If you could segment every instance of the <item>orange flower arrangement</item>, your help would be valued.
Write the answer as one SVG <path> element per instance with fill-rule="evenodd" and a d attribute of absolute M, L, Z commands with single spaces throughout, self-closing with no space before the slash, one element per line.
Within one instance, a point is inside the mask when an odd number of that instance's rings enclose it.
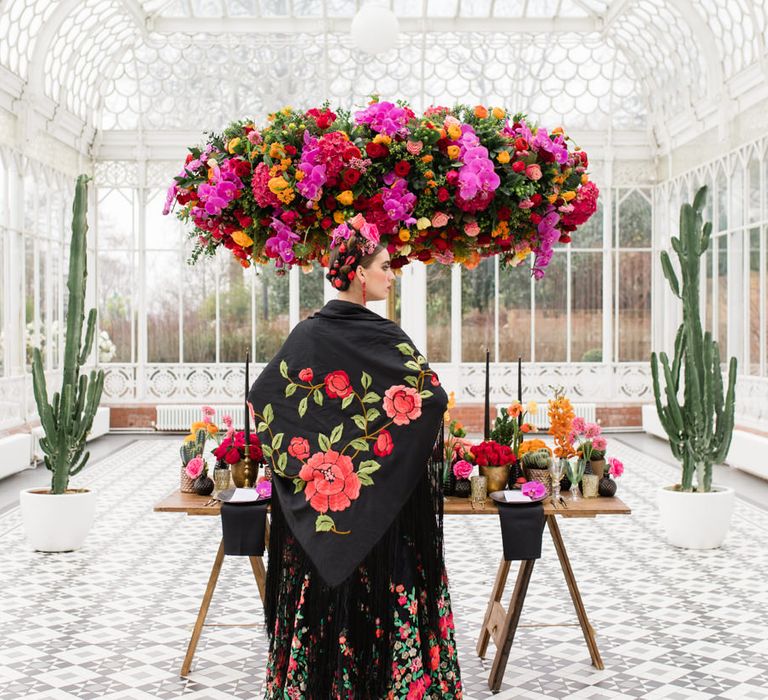
<path fill-rule="evenodd" d="M 575 454 L 571 441 L 572 425 L 575 415 L 573 408 L 569 400 L 564 396 L 557 393 L 556 398 L 548 401 L 549 405 L 548 414 L 550 422 L 549 434 L 553 435 L 556 446 L 554 453 L 556 457 L 567 458 Z"/>
<path fill-rule="evenodd" d="M 542 439 L 533 439 L 531 440 L 527 440 L 521 443 L 518 450 L 518 457 L 520 458 L 528 452 L 536 451 L 542 449 L 547 449 L 551 455 L 552 451 Z"/>

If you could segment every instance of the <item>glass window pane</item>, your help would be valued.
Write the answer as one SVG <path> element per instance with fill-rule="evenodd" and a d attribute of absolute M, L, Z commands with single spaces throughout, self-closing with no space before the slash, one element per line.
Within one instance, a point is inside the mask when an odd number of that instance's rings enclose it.
<path fill-rule="evenodd" d="M 451 285 L 452 269 L 450 265 L 432 264 L 426 266 L 427 288 L 426 295 L 427 343 L 426 354 L 430 362 L 450 362 L 451 344 Z"/>
<path fill-rule="evenodd" d="M 752 228 L 749 234 L 749 279 L 748 283 L 749 303 L 749 356 L 750 362 L 748 370 L 748 374 L 759 374 L 760 370 L 760 242 L 760 228 Z"/>
<path fill-rule="evenodd" d="M 178 253 L 153 253 L 147 260 L 157 257 L 173 261 L 177 268 L 182 270 L 183 328 L 183 354 L 182 361 L 186 363 L 201 362 L 211 363 L 216 361 L 216 265 L 217 261 L 204 261 L 193 267 L 182 263 L 179 259 Z M 166 322 L 169 328 L 178 317 L 171 301 L 178 292 L 173 285 L 166 288 L 166 303 L 157 305 L 158 313 Z M 167 351 L 172 352 L 172 344 L 167 344 Z M 168 309 L 162 313 L 159 308 Z M 178 357 L 178 349 L 173 353 Z"/>
<path fill-rule="evenodd" d="M 727 240 L 724 236 L 718 239 L 717 268 L 717 289 L 718 321 L 717 338 L 720 348 L 721 360 L 727 357 L 728 317 L 728 282 L 727 278 L 728 264 L 728 251 Z"/>
<path fill-rule="evenodd" d="M 634 190 L 619 203 L 619 246 L 625 248 L 651 247 L 652 223 L 651 203 L 640 191 Z"/>
<path fill-rule="evenodd" d="M 183 263 L 178 252 L 154 252 L 146 257 L 147 358 L 149 362 L 179 362 L 179 286 L 183 273 L 188 274 L 184 282 L 185 295 L 184 302 L 194 303 L 197 290 L 195 277 L 205 278 L 206 272 L 212 276 L 212 271 L 196 270 L 194 274 L 189 274 Z M 190 339 L 193 353 L 198 345 Z M 194 337 L 194 326 L 190 335 Z M 185 305 L 184 312 L 189 311 Z M 193 310 L 191 316 L 196 316 Z"/>
<path fill-rule="evenodd" d="M 499 338 L 500 362 L 515 362 L 519 356 L 526 362 L 531 361 L 531 281 L 530 266 L 525 264 L 516 268 L 500 268 L 499 287 Z M 546 274 L 550 274 L 549 267 Z"/>
<path fill-rule="evenodd" d="M 630 251 L 619 251 L 617 289 L 618 287 L 618 321 L 617 325 L 618 347 L 618 361 L 646 361 L 651 353 L 651 276 L 652 260 L 650 252 Z"/>
<path fill-rule="evenodd" d="M 278 275 L 272 267 L 260 267 L 255 270 L 256 332 L 256 346 L 253 353 L 255 362 L 268 362 L 282 345 L 289 332 L 289 280 L 287 274 Z"/>
<path fill-rule="evenodd" d="M 494 259 L 486 258 L 473 270 L 462 269 L 462 362 L 476 362 L 485 361 L 486 349 L 492 349 L 494 345 Z"/>
<path fill-rule="evenodd" d="M 562 250 L 556 250 L 543 278 L 535 283 L 535 361 L 566 361 L 567 329 L 567 294 L 566 273 L 567 253 Z"/>
<path fill-rule="evenodd" d="M 34 259 L 34 239 L 30 236 L 25 236 L 24 240 L 25 262 L 25 344 L 26 361 L 27 365 L 31 365 L 34 346 L 41 345 L 44 340 L 42 329 L 36 328 L 35 317 L 35 283 L 34 274 L 35 270 Z"/>
<path fill-rule="evenodd" d="M 299 284 L 299 291 L 300 305 L 299 316 L 300 320 L 305 319 L 320 309 L 324 306 L 324 287 L 328 283 L 325 277 L 326 268 L 316 264 L 310 272 L 300 271 Z"/>
<path fill-rule="evenodd" d="M 233 256 L 229 255 L 217 262 L 222 265 L 219 280 L 220 336 L 220 362 L 244 362 L 246 349 L 250 348 L 251 340 L 252 283 L 254 271 L 250 268 L 244 269 Z"/>
<path fill-rule="evenodd" d="M 727 196 L 727 183 L 725 174 L 721 168 L 718 173 L 716 184 L 715 200 L 717 203 L 718 212 L 717 225 L 713 228 L 718 231 L 722 231 L 726 230 L 728 223 Z"/>
<path fill-rule="evenodd" d="M 602 351 L 603 330 L 602 325 L 603 277 L 602 271 L 603 257 L 602 253 L 575 253 L 571 253 L 571 361 L 576 362 L 601 362 L 603 358 Z"/>
<path fill-rule="evenodd" d="M 100 188 L 97 192 L 97 211 L 98 245 L 100 250 L 130 249 L 135 247 L 136 243 L 135 233 L 136 225 L 134 198 L 134 190 L 129 188 Z"/>
<path fill-rule="evenodd" d="M 0 223 L 0 290 L 2 290 L 3 298 L 8 292 L 5 277 L 5 246 L 6 232 Z M 0 377 L 4 377 L 5 365 L 5 359 L 4 361 L 6 342 L 4 328 L 4 304 L 0 302 Z M 0 211 L 2 211 L 2 171 L 0 168 Z"/>
<path fill-rule="evenodd" d="M 748 189 L 748 223 L 754 223 L 758 221 L 760 216 L 760 200 L 761 196 L 760 187 L 760 162 L 753 156 L 748 165 L 748 176 L 749 180 Z"/>
<path fill-rule="evenodd" d="M 184 238 L 182 224 L 176 217 L 174 213 L 167 215 L 162 214 L 166 194 L 164 190 L 154 189 L 149 192 L 145 214 L 146 218 L 146 245 L 148 249 L 178 249 L 183 243 Z"/>
<path fill-rule="evenodd" d="M 131 321 L 134 307 L 133 290 L 135 286 L 135 274 L 134 267 L 135 253 L 127 251 L 101 251 L 98 258 L 99 268 L 99 357 L 100 362 L 131 362 L 135 356 L 132 350 L 132 336 Z"/>

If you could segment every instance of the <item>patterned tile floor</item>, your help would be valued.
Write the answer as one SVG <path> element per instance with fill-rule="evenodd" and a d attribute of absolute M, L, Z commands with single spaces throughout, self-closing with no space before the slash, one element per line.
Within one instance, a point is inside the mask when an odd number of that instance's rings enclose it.
<path fill-rule="evenodd" d="M 76 481 L 99 490 L 97 522 L 82 551 L 57 555 L 38 554 L 26 548 L 17 507 L 0 516 L 0 695 L 3 700 L 85 698 L 260 698 L 265 660 L 265 642 L 260 601 L 246 560 L 226 558 L 209 621 L 250 627 L 206 627 L 191 676 L 183 680 L 177 674 L 220 535 L 219 519 L 152 513 L 152 505 L 176 485 L 176 441 L 139 440 L 95 464 Z M 561 522 L 561 528 L 606 667 L 604 671 L 593 670 L 579 627 L 524 627 L 519 630 L 500 694 L 493 696 L 486 687 L 490 662 L 475 658 L 474 647 L 500 554 L 497 520 L 492 517 L 454 516 L 446 521 L 446 548 L 466 698 L 662 698 L 674 700 L 717 697 L 755 700 L 768 697 L 768 512 L 739 500 L 731 530 L 723 548 L 705 553 L 671 549 L 661 540 L 652 484 L 672 483 L 674 469 L 624 444 L 612 450 L 629 466 L 618 493 L 633 507 L 633 516 Z M 545 534 L 544 554 L 534 571 L 521 624 L 576 622 L 552 545 Z"/>

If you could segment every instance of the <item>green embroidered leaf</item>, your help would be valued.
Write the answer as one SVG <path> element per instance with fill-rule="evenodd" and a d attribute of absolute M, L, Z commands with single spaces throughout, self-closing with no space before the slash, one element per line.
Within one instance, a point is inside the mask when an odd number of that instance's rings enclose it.
<path fill-rule="evenodd" d="M 270 458 L 272 457 L 273 450 L 271 446 L 267 444 L 263 443 L 262 446 L 262 450 L 265 457 Z"/>
<path fill-rule="evenodd" d="M 416 360 L 420 365 L 422 364 L 426 364 L 427 361 L 425 357 L 421 355 L 419 355 Z"/>
<path fill-rule="evenodd" d="M 411 355 L 414 353 L 414 349 L 407 343 L 401 343 L 396 346 L 402 354 L 407 355 Z"/>
<path fill-rule="evenodd" d="M 418 384 L 418 378 L 415 376 L 411 375 L 407 375 L 404 379 L 406 383 L 410 384 L 411 386 L 416 387 Z"/>
<path fill-rule="evenodd" d="M 318 435 L 318 441 L 320 449 L 324 452 L 326 452 L 331 449 L 331 444 L 329 438 L 322 433 Z"/>
<path fill-rule="evenodd" d="M 374 421 L 381 415 L 379 409 L 372 408 L 367 411 L 366 415 L 366 419 L 370 422 Z"/>
<path fill-rule="evenodd" d="M 409 369 L 411 369 L 415 371 L 421 371 L 421 369 L 418 363 L 412 360 L 410 360 L 405 363 L 405 367 Z"/>
<path fill-rule="evenodd" d="M 424 390 L 420 392 L 420 396 L 423 398 L 428 398 L 433 396 L 433 392 L 432 392 L 428 390 Z"/>
<path fill-rule="evenodd" d="M 293 480 L 294 488 L 295 486 L 294 494 L 298 493 L 304 490 L 306 483 L 305 481 L 299 478 L 294 478 Z"/>
<path fill-rule="evenodd" d="M 369 447 L 367 441 L 362 438 L 357 438 L 350 443 L 353 448 L 359 451 L 368 451 Z"/>
<path fill-rule="evenodd" d="M 287 453 L 283 452 L 285 453 L 281 453 L 278 459 L 278 468 L 282 471 L 284 471 L 287 466 Z"/>
<path fill-rule="evenodd" d="M 285 391 L 285 396 L 288 397 L 292 396 L 295 392 L 297 388 L 297 384 L 291 383 L 286 386 Z"/>
<path fill-rule="evenodd" d="M 322 514 L 317 517 L 316 522 L 316 532 L 328 532 L 335 528 L 335 524 L 333 520 L 329 515 Z"/>
<path fill-rule="evenodd" d="M 380 401 L 381 397 L 377 393 L 373 392 L 367 392 L 363 398 L 363 403 L 375 403 Z"/>
<path fill-rule="evenodd" d="M 355 395 L 353 392 L 343 399 L 342 404 L 342 409 L 346 409 L 354 400 L 355 399 Z"/>
<path fill-rule="evenodd" d="M 284 435 L 284 433 L 277 433 L 272 440 L 272 449 L 279 450 L 281 446 Z"/>
<path fill-rule="evenodd" d="M 306 413 L 308 401 L 308 396 L 303 398 L 300 402 L 298 406 L 298 413 L 300 417 L 303 417 Z"/>
<path fill-rule="evenodd" d="M 317 389 L 313 392 L 313 397 L 316 404 L 320 406 L 324 405 L 323 404 L 323 394 L 321 390 Z"/>
<path fill-rule="evenodd" d="M 363 371 L 362 373 L 361 382 L 363 389 L 367 390 L 371 386 L 372 380 L 371 376 L 367 372 Z"/>
<path fill-rule="evenodd" d="M 263 411 L 263 415 L 264 421 L 268 426 L 272 422 L 274 418 L 274 413 L 271 404 L 265 404 Z"/>
<path fill-rule="evenodd" d="M 362 474 L 358 474 L 358 480 L 362 486 L 370 486 L 374 483 L 372 478 L 368 474 L 364 473 Z"/>
<path fill-rule="evenodd" d="M 358 414 L 353 416 L 352 415 L 352 419 L 360 430 L 366 430 L 366 420 L 364 416 Z"/>
<path fill-rule="evenodd" d="M 287 362 L 283 359 L 280 363 L 280 368 L 279 368 L 281 376 L 285 378 L 285 379 L 289 379 Z"/>
<path fill-rule="evenodd" d="M 377 461 L 373 460 L 366 460 L 361 462 L 358 468 L 358 476 L 362 473 L 367 474 L 373 473 L 381 468 L 381 465 Z"/>
<path fill-rule="evenodd" d="M 343 432 L 343 422 L 333 429 L 330 438 L 330 443 L 333 445 L 341 439 Z"/>
<path fill-rule="evenodd" d="M 265 432 L 269 429 L 266 423 L 262 421 L 262 422 L 259 423 L 257 428 L 257 432 L 262 433 L 260 432 Z"/>

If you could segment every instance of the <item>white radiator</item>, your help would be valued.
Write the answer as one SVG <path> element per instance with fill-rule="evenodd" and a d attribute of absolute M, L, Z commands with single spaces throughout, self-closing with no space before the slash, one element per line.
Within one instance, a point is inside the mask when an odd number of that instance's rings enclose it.
<path fill-rule="evenodd" d="M 0 479 L 12 474 L 23 470 L 31 466 L 31 449 L 32 439 L 30 433 L 20 433 L 6 436 L 0 439 Z"/>
<path fill-rule="evenodd" d="M 156 405 L 157 417 L 155 428 L 160 431 L 187 431 L 193 422 L 202 420 L 202 411 L 200 405 Z M 244 405 L 212 405 L 215 413 L 211 420 L 217 425 L 221 425 L 223 415 L 230 415 L 236 428 L 242 429 L 244 422 Z"/>
<path fill-rule="evenodd" d="M 545 430 L 549 428 L 548 406 L 548 402 L 538 402 L 538 410 L 535 416 L 526 416 L 526 419 L 532 423 L 540 430 Z M 572 403 L 575 415 L 582 418 L 587 422 L 596 422 L 596 404 L 592 403 Z M 497 412 L 502 406 L 498 404 Z M 508 407 L 507 405 L 502 407 Z"/>

